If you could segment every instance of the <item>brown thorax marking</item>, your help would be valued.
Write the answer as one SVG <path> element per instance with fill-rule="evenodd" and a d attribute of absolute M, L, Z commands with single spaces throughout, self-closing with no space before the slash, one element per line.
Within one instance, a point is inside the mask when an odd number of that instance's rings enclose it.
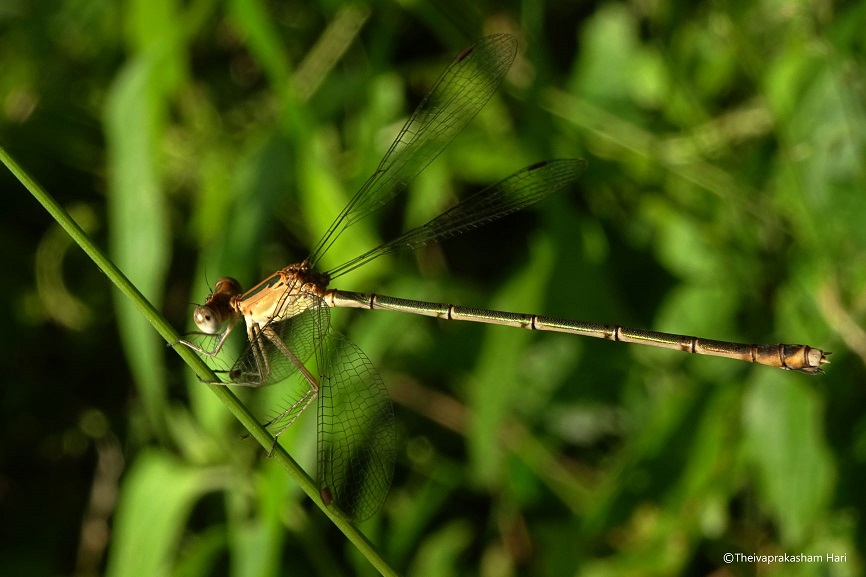
<path fill-rule="evenodd" d="M 320 298 L 324 295 L 329 279 L 328 274 L 314 272 L 306 261 L 287 266 L 268 277 L 252 288 L 242 294 L 233 294 L 229 299 L 227 304 L 235 313 L 245 317 L 250 322 L 264 324 L 273 320 L 280 320 L 292 317 L 310 308 L 310 300 L 302 298 L 292 300 L 291 296 L 313 295 Z"/>

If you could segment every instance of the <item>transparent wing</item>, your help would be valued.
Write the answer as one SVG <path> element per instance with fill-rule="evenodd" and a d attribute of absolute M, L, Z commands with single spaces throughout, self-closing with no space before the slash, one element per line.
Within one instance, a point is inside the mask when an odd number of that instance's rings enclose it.
<path fill-rule="evenodd" d="M 357 522 L 367 519 L 380 509 L 390 488 L 395 462 L 396 433 L 391 400 L 378 373 L 366 356 L 353 342 L 333 331 L 326 339 L 326 366 L 320 379 L 318 446 L 318 478 L 321 492 L 328 495 L 348 517 Z"/>
<path fill-rule="evenodd" d="M 415 228 L 388 242 L 327 272 L 331 279 L 346 273 L 380 256 L 405 248 L 412 249 L 452 237 L 522 209 L 538 202 L 575 181 L 585 169 L 586 163 L 583 159 L 561 159 L 536 163 L 473 195 L 468 197 L 422 226 Z"/>
<path fill-rule="evenodd" d="M 316 246 L 307 260 L 311 265 L 315 264 L 345 229 L 386 203 L 405 190 L 410 182 L 437 156 L 484 106 L 501 84 L 516 55 L 517 43 L 515 37 L 505 34 L 487 36 L 463 51 L 446 70 L 403 127 L 375 172 L 353 197 Z"/>
<path fill-rule="evenodd" d="M 396 433 L 391 400 L 377 371 L 363 352 L 346 338 L 329 330 L 329 308 L 314 294 L 293 294 L 286 297 L 282 307 L 293 307 L 301 312 L 285 320 L 266 324 L 252 336 L 250 345 L 228 373 L 232 384 L 256 387 L 274 384 L 299 373 L 297 381 L 290 384 L 284 404 L 265 425 L 277 436 L 285 429 L 313 402 L 318 385 L 319 405 L 318 436 L 318 478 L 322 492 L 327 491 L 340 509 L 356 522 L 370 518 L 382 505 L 390 487 L 395 461 Z M 315 375 L 301 369 L 314 355 L 318 371 Z"/>

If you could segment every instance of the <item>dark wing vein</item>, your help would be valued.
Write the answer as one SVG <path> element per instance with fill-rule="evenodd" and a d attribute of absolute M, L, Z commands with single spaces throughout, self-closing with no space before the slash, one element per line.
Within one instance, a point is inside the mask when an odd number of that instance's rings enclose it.
<path fill-rule="evenodd" d="M 365 264 L 378 257 L 404 248 L 413 249 L 452 237 L 527 207 L 538 202 L 575 181 L 585 169 L 586 161 L 579 159 L 561 159 L 537 163 L 525 168 L 497 183 L 463 200 L 427 223 L 409 231 L 386 243 L 329 271 L 330 278 L 334 278 Z"/>

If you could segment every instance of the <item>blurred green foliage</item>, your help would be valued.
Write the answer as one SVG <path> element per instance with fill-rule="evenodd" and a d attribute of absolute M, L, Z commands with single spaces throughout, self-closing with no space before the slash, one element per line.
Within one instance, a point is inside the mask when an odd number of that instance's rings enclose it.
<path fill-rule="evenodd" d="M 120 267 L 180 329 L 217 276 L 232 275 L 248 286 L 279 267 L 299 260 L 374 168 L 402 122 L 452 56 L 487 32 L 509 31 L 520 39 L 520 55 L 501 93 L 412 187 L 408 198 L 351 230 L 323 265 L 332 266 L 442 211 L 454 198 L 540 159 L 580 156 L 590 163 L 578 186 L 531 211 L 436 247 L 386 258 L 341 279 L 340 288 L 630 325 L 746 342 L 801 342 L 834 351 L 826 376 L 810 377 L 722 360 L 497 327 L 465 326 L 382 312 L 334 312 L 333 319 L 376 363 L 395 400 L 401 436 L 396 476 L 386 508 L 362 528 L 395 570 L 412 575 L 858 575 L 864 571 L 866 455 L 866 289 L 866 89 L 864 63 L 866 5 L 767 0 L 702 3 L 374 3 L 163 0 L 32 2 L 0 2 L 0 141 L 109 251 Z M 4 170 L 2 301 L 8 304 L 3 350 L 0 570 L 4 575 L 225 575 L 371 574 L 373 570 L 254 443 L 242 440 L 234 420 L 129 305 Z M 312 471 L 316 446 L 313 410 L 280 438 L 291 454 Z M 845 555 L 845 563 L 724 563 L 723 553 Z M 274 388 L 238 393 L 264 417 L 283 397 Z"/>

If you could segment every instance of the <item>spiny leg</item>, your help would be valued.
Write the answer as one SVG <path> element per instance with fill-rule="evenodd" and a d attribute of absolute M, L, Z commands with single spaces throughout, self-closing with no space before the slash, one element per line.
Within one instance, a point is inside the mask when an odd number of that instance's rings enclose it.
<path fill-rule="evenodd" d="M 227 327 L 220 335 L 218 340 L 214 347 L 210 350 L 205 349 L 191 341 L 181 339 L 166 346 L 172 347 L 179 344 L 187 347 L 201 354 L 212 358 L 216 356 L 222 349 L 228 337 L 238 322 L 232 322 Z M 200 331 L 186 332 L 183 336 L 195 335 L 213 337 L 212 334 Z"/>
<path fill-rule="evenodd" d="M 312 375 L 304 365 L 288 347 L 270 326 L 266 326 L 261 329 L 261 334 L 269 340 L 297 369 L 309 387 L 301 398 L 264 425 L 270 426 L 291 415 L 290 420 L 279 428 L 274 435 L 274 443 L 268 455 L 270 457 L 281 433 L 290 427 L 295 421 L 307 408 L 317 396 L 320 389 L 318 380 Z"/>

